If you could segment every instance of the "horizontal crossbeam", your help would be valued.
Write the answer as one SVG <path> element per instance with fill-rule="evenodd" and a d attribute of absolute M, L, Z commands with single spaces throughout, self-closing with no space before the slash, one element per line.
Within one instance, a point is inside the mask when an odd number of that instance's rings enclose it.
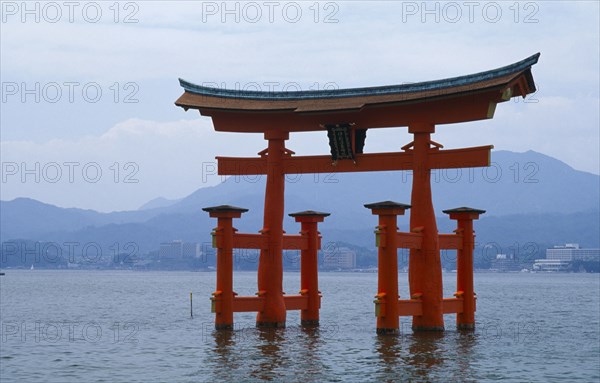
<path fill-rule="evenodd" d="M 244 249 L 264 249 L 268 247 L 268 237 L 264 235 L 260 234 L 255 234 L 235 233 L 233 237 L 233 248 Z"/>
<path fill-rule="evenodd" d="M 308 295 L 290 295 L 288 296 L 284 296 L 284 298 L 286 310 L 304 310 L 308 308 L 308 299 L 309 299 Z"/>
<path fill-rule="evenodd" d="M 268 235 L 262 234 L 257 234 L 235 233 L 233 237 L 233 248 L 244 249 L 268 249 L 268 242 L 269 238 Z M 309 246 L 307 236 L 299 235 L 283 235 L 283 250 L 306 250 Z M 214 247 L 217 248 L 221 247 L 221 236 L 215 235 Z M 319 240 L 318 246 L 320 249 L 320 237 Z"/>
<path fill-rule="evenodd" d="M 461 298 L 444 298 L 443 301 L 443 312 L 444 314 L 455 313 L 462 313 L 463 311 L 463 299 Z"/>
<path fill-rule="evenodd" d="M 399 316 L 418 316 L 422 315 L 422 301 L 418 299 L 412 299 L 408 300 L 398 300 L 398 312 Z M 443 314 L 458 313 L 463 313 L 463 298 L 444 298 L 442 303 L 443 303 Z"/>
<path fill-rule="evenodd" d="M 439 245 L 440 249 L 454 249 L 458 250 L 463 248 L 463 239 L 461 235 L 453 234 L 439 234 Z"/>
<path fill-rule="evenodd" d="M 420 233 L 397 232 L 397 242 L 396 244 L 398 248 L 411 249 L 421 249 L 423 235 Z M 439 243 L 440 249 L 463 249 L 462 237 L 461 235 L 453 234 L 439 234 Z M 376 232 L 376 247 L 387 247 L 386 233 L 384 232 Z"/>
<path fill-rule="evenodd" d="M 356 161 L 348 160 L 341 160 L 334 164 L 329 156 L 291 156 L 283 158 L 283 173 L 288 174 L 333 173 L 379 171 L 419 170 L 419 164 L 414 164 L 411 150 L 399 152 L 364 154 L 356 154 Z M 433 149 L 429 151 L 430 169 L 482 167 L 490 165 L 490 158 L 492 146 L 482 146 L 459 149 L 441 150 Z M 241 158 L 237 157 L 218 157 L 218 175 L 262 175 L 267 174 L 267 157 L 260 157 Z"/>
<path fill-rule="evenodd" d="M 412 300 L 398 300 L 398 312 L 399 316 L 418 316 L 422 315 L 422 300 L 410 299 Z"/>
<path fill-rule="evenodd" d="M 243 296 L 241 297 L 234 297 L 233 302 L 233 312 L 258 312 L 263 311 L 264 308 L 265 298 L 260 296 Z"/>
<path fill-rule="evenodd" d="M 233 312 L 259 312 L 264 310 L 265 298 L 264 296 L 236 296 L 233 300 Z M 308 295 L 290 295 L 288 296 L 284 296 L 286 310 L 304 310 L 308 308 Z M 220 300 L 217 300 L 214 311 L 212 312 L 220 312 L 221 309 Z"/>
<path fill-rule="evenodd" d="M 398 248 L 415 249 L 420 249 L 422 244 L 423 236 L 421 233 L 412 233 L 398 232 L 397 241 Z"/>

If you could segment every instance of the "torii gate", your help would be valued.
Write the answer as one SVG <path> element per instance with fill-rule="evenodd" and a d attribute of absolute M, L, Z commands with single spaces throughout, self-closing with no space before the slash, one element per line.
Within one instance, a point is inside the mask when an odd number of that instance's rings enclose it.
<path fill-rule="evenodd" d="M 175 104 L 185 109 L 198 109 L 201 115 L 211 117 L 216 131 L 264 134 L 269 146 L 255 158 L 217 157 L 219 175 L 267 175 L 263 228 L 259 234 L 238 234 L 232 225 L 232 218 L 239 218 L 246 209 L 224 205 L 203 209 L 219 220 L 213 234 L 213 246 L 217 248 L 217 290 L 212 297 L 217 329 L 233 328 L 233 312 L 257 311 L 257 326 L 285 327 L 286 310 L 302 310 L 302 324 L 318 325 L 320 301 L 317 277 L 317 252 L 321 244 L 317 226 L 329 214 L 309 211 L 292 214 L 302 225 L 301 235 L 283 235 L 285 174 L 413 170 L 411 205 L 404 205 L 389 201 L 364 205 L 380 218 L 376 237 L 379 250 L 378 292 L 376 300 L 377 333 L 397 333 L 399 326 L 399 315 L 413 316 L 413 330 L 440 331 L 444 329 L 443 313 L 456 313 L 458 329 L 474 329 L 475 294 L 473 290 L 472 257 L 474 242 L 472 223 L 484 210 L 461 208 L 443 211 L 458 222 L 458 228 L 453 235 L 438 234 L 431 193 L 430 170 L 437 169 L 490 166 L 491 146 L 447 150 L 430 139 L 436 125 L 479 120 L 492 118 L 497 104 L 518 96 L 524 97 L 536 90 L 531 71 L 539 57 L 539 53 L 519 62 L 494 70 L 448 79 L 403 85 L 333 90 L 285 92 L 240 91 L 204 87 L 179 79 L 185 91 Z M 232 248 L 260 248 L 257 297 L 238 297 L 232 286 Z M 363 150 L 367 129 L 406 126 L 415 139 L 397 152 L 365 154 Z M 332 155 L 316 156 L 298 156 L 284 146 L 291 132 L 327 131 Z M 301 249 L 301 294 L 285 296 L 282 290 L 283 273 L 282 254 L 284 249 Z M 457 291 L 454 298 L 443 299 L 440 249 L 457 249 Z M 397 248 L 410 248 L 409 269 L 410 300 L 400 300 L 398 294 Z M 396 217 L 411 207 L 410 232 L 397 232 Z"/>

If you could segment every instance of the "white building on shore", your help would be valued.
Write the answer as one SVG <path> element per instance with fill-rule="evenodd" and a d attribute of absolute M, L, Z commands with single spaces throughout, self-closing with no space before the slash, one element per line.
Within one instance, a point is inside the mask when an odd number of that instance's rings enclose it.
<path fill-rule="evenodd" d="M 177 259 L 196 258 L 200 256 L 201 252 L 200 245 L 194 242 L 190 243 L 184 242 L 180 240 L 175 240 L 171 242 L 160 243 L 159 256 L 161 260 L 166 259 L 176 260 Z"/>
<path fill-rule="evenodd" d="M 575 261 L 593 261 L 600 262 L 600 248 L 588 249 L 582 248 L 576 243 L 570 243 L 563 246 L 555 246 L 546 250 L 546 259 L 537 259 L 533 265 L 533 270 L 540 271 L 567 271 Z"/>
<path fill-rule="evenodd" d="M 347 270 L 356 268 L 356 252 L 346 247 L 342 247 L 332 251 L 324 254 L 323 263 L 323 268 L 326 269 L 343 270 Z"/>

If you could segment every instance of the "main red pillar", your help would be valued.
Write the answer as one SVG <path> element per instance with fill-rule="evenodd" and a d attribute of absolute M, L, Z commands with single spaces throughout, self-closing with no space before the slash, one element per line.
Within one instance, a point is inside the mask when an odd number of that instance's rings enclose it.
<path fill-rule="evenodd" d="M 283 294 L 283 261 L 282 257 L 283 241 L 284 196 L 285 178 L 282 161 L 285 151 L 285 142 L 289 137 L 289 133 L 284 131 L 272 130 L 265 132 L 265 138 L 268 142 L 268 149 L 266 154 L 267 162 L 267 174 L 264 213 L 264 225 L 261 233 L 267 236 L 268 249 L 261 249 L 258 268 L 258 295 L 265 298 L 264 310 L 257 313 L 256 325 L 260 327 L 285 327 L 286 315 L 286 309 Z"/>
<path fill-rule="evenodd" d="M 431 140 L 429 135 L 435 131 L 434 124 L 424 123 L 409 125 L 409 133 L 414 134 L 413 149 L 413 183 L 412 188 L 410 225 L 411 231 L 420 231 L 423 235 L 422 245 L 420 249 L 411 249 L 409 261 L 409 280 L 411 296 L 421 293 L 422 305 L 422 315 L 413 317 L 413 331 L 444 331 L 443 310 L 443 293 L 441 265 L 438 232 L 432 200 L 429 157 Z"/>
<path fill-rule="evenodd" d="M 324 218 L 330 215 L 329 213 L 310 211 L 288 214 L 295 218 L 296 222 L 301 222 L 301 235 L 306 236 L 308 243 L 307 248 L 301 251 L 301 287 L 300 294 L 307 296 L 308 300 L 307 308 L 301 311 L 301 324 L 304 326 L 315 326 L 319 325 L 319 314 L 321 295 L 318 286 L 318 251 L 320 247 L 320 235 L 318 231 L 318 223 L 324 221 Z"/>
<path fill-rule="evenodd" d="M 463 312 L 457 315 L 457 328 L 461 330 L 473 330 L 475 326 L 475 299 L 473 275 L 473 259 L 474 239 L 473 220 L 479 219 L 479 215 L 485 213 L 485 211 L 466 207 L 456 208 L 457 209 L 443 210 L 444 213 L 449 214 L 450 219 L 457 220 L 457 232 L 463 237 L 462 249 L 457 250 L 457 295 L 462 297 L 463 301 Z"/>

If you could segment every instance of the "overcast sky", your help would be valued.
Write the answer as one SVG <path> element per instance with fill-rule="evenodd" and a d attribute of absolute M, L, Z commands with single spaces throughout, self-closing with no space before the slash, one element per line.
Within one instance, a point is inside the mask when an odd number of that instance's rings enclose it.
<path fill-rule="evenodd" d="M 495 148 L 516 151 L 534 150 L 560 159 L 576 169 L 598 174 L 600 165 L 599 79 L 600 11 L 598 1 L 478 2 L 313 2 L 123 2 L 2 2 L 1 73 L 2 90 L 1 119 L 2 201 L 24 196 L 65 207 L 77 207 L 108 211 L 134 209 L 155 197 L 182 198 L 198 188 L 218 183 L 220 178 L 211 174 L 215 155 L 251 156 L 266 147 L 261 135 L 214 133 L 210 119 L 173 106 L 181 92 L 178 77 L 200 84 L 216 84 L 221 87 L 269 90 L 341 88 L 397 84 L 446 78 L 496 68 L 541 52 L 540 62 L 532 68 L 539 90 L 527 100 L 515 100 L 498 105 L 494 120 L 438 127 L 434 139 L 449 148 L 493 144 Z M 370 131 L 366 148 L 369 152 L 397 150 L 412 139 L 404 128 Z M 329 151 L 325 133 L 294 133 L 286 146 L 300 154 L 325 154 Z"/>

